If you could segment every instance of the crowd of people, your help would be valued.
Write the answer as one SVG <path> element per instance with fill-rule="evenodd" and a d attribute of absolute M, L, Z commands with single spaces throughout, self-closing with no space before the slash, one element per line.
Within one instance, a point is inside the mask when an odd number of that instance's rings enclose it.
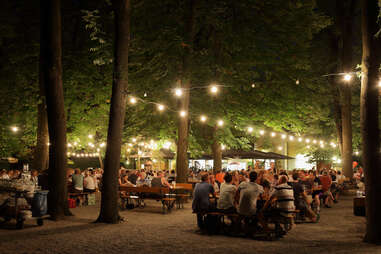
<path fill-rule="evenodd" d="M 292 213 L 296 210 L 300 211 L 304 218 L 312 222 L 318 222 L 320 215 L 320 206 L 331 208 L 334 203 L 338 202 L 339 194 L 345 180 L 345 176 L 339 171 L 324 169 L 319 172 L 316 170 L 300 170 L 288 171 L 263 170 L 257 171 L 249 169 L 240 171 L 228 172 L 218 171 L 215 175 L 208 172 L 199 172 L 198 176 L 202 181 L 195 186 L 192 208 L 197 215 L 197 221 L 200 229 L 205 228 L 205 223 L 203 214 L 209 211 L 217 211 L 229 214 L 236 213 L 245 217 L 251 217 L 256 216 L 260 224 L 264 230 L 268 229 L 266 219 L 268 216 Z M 211 200 L 217 200 L 217 202 L 211 202 Z"/>

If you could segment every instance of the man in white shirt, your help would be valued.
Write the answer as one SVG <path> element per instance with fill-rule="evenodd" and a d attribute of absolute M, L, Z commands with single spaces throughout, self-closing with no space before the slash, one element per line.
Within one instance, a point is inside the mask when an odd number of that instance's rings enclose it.
<path fill-rule="evenodd" d="M 255 171 L 251 171 L 249 175 L 250 182 L 242 182 L 238 187 L 237 194 L 236 194 L 238 198 L 239 195 L 239 200 L 238 213 L 245 216 L 252 216 L 256 214 L 257 200 L 259 195 L 260 195 L 265 192 L 264 191 L 263 187 L 260 185 L 256 183 L 257 178 L 257 174 Z"/>
<path fill-rule="evenodd" d="M 89 172 L 89 171 L 86 170 L 85 173 L 84 181 L 83 182 L 84 192 L 95 192 L 96 188 L 96 184 L 94 179 Z"/>

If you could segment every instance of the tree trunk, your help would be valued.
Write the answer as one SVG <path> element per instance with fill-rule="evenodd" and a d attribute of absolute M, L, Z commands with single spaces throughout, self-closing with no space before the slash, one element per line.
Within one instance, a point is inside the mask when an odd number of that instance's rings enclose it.
<path fill-rule="evenodd" d="M 361 125 L 363 164 L 365 176 L 366 196 L 366 234 L 364 240 L 371 243 L 381 243 L 381 185 L 379 182 L 381 178 L 380 140 L 379 119 L 379 113 L 378 109 L 379 105 L 378 90 L 380 59 L 381 55 L 379 46 L 381 41 L 376 35 L 379 28 L 377 23 L 379 13 L 378 0 L 362 0 L 362 42 L 363 46 L 362 65 L 361 96 L 360 104 L 361 108 Z"/>
<path fill-rule="evenodd" d="M 213 173 L 215 173 L 222 170 L 222 150 L 220 142 L 218 140 L 217 133 L 218 129 L 216 125 L 213 129 L 213 141 L 212 145 L 213 161 Z"/>
<path fill-rule="evenodd" d="M 118 210 L 118 172 L 120 161 L 123 128 L 126 111 L 126 107 L 128 80 L 128 57 L 130 34 L 130 0 L 114 0 L 113 5 L 115 20 L 114 59 L 114 69 L 112 91 L 108 131 L 103 180 L 103 187 L 101 201 L 101 210 L 97 222 L 112 223 L 117 223 L 121 220 Z"/>
<path fill-rule="evenodd" d="M 341 72 L 346 73 L 353 73 L 353 62 L 352 58 L 353 50 L 352 51 L 353 44 L 352 40 L 353 34 L 352 30 L 355 5 L 355 0 L 337 0 L 337 10 L 340 14 L 338 16 L 341 35 L 341 50 L 340 52 Z M 352 155 L 353 151 L 352 144 L 352 128 L 351 89 L 351 82 L 346 83 L 344 82 L 339 86 L 340 94 L 341 113 L 342 125 L 342 143 L 343 141 L 342 151 L 343 171 L 344 175 L 349 177 L 353 175 L 352 164 Z"/>
<path fill-rule="evenodd" d="M 194 39 L 195 21 L 195 8 L 198 0 L 188 0 L 185 12 L 184 19 L 184 24 L 185 28 L 184 35 L 184 41 L 183 46 L 184 50 L 182 68 L 182 73 L 181 86 L 183 89 L 183 96 L 179 104 L 179 110 L 183 110 L 187 114 L 183 117 L 179 117 L 178 126 L 177 154 L 176 161 L 176 170 L 177 176 L 176 181 L 180 183 L 184 183 L 187 181 L 188 167 L 188 157 L 187 153 L 188 147 L 189 123 L 189 102 L 190 98 L 191 76 L 191 71 L 193 44 Z"/>
<path fill-rule="evenodd" d="M 67 165 L 66 134 L 66 120 L 64 108 L 64 100 L 62 80 L 62 63 L 61 12 L 61 0 L 41 0 L 41 57 L 45 60 L 41 67 L 43 74 L 43 82 L 45 86 L 49 136 L 50 142 L 49 175 L 49 186 L 48 205 L 49 213 L 53 219 L 58 219 L 71 214 L 68 208 L 67 195 L 67 188 L 66 169 Z"/>
<path fill-rule="evenodd" d="M 40 81 L 40 93 L 41 101 L 38 105 L 38 116 L 37 137 L 37 141 L 33 159 L 32 168 L 41 171 L 47 169 L 48 163 L 49 151 L 49 147 L 48 145 L 49 141 L 48 122 L 46 108 L 45 96 L 45 92 L 42 92 L 43 84 L 42 78 Z"/>

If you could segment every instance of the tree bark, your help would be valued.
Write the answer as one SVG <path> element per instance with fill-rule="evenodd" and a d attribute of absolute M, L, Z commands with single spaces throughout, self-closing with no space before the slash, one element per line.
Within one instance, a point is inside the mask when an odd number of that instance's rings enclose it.
<path fill-rule="evenodd" d="M 366 195 L 366 234 L 364 240 L 367 242 L 381 244 L 381 186 L 379 183 L 381 176 L 380 141 L 379 118 L 379 98 L 378 83 L 380 79 L 379 72 L 381 52 L 379 46 L 381 42 L 380 38 L 375 36 L 379 28 L 377 23 L 379 13 L 378 0 L 362 0 L 362 42 L 363 46 L 362 63 L 361 98 L 360 97 L 361 117 L 362 154 L 365 177 Z"/>
<path fill-rule="evenodd" d="M 222 150 L 221 145 L 218 139 L 217 134 L 218 128 L 216 125 L 213 129 L 213 141 L 212 145 L 213 163 L 213 173 L 215 173 L 222 170 Z"/>
<path fill-rule="evenodd" d="M 341 72 L 346 73 L 353 73 L 353 62 L 352 58 L 353 50 L 353 44 L 352 40 L 353 36 L 353 21 L 355 6 L 355 0 L 338 0 L 337 5 L 338 19 L 341 35 L 341 48 L 340 52 Z M 352 155 L 353 151 L 352 144 L 352 118 L 351 87 L 350 82 L 346 83 L 345 82 L 339 86 L 341 111 L 342 127 L 342 150 L 343 172 L 345 176 L 353 176 L 352 163 Z"/>
<path fill-rule="evenodd" d="M 128 81 L 128 59 L 130 35 L 130 0 L 114 0 L 113 5 L 115 20 L 114 59 L 114 69 L 109 121 L 107 143 L 104 167 L 103 186 L 101 201 L 101 210 L 97 222 L 112 223 L 118 223 L 121 219 L 118 210 L 118 172 L 120 161 L 122 138 L 122 133 L 125 119 Z"/>
<path fill-rule="evenodd" d="M 72 215 L 68 209 L 67 194 L 67 187 L 66 170 L 67 166 L 66 127 L 66 120 L 64 108 L 64 98 L 62 80 L 62 39 L 61 34 L 62 30 L 61 21 L 61 0 L 41 0 L 41 57 L 45 60 L 41 67 L 43 74 L 43 82 L 45 86 L 49 137 L 50 140 L 49 179 L 48 211 L 53 219 L 60 219 L 67 215 Z"/>
<path fill-rule="evenodd" d="M 195 30 L 195 10 L 198 0 L 188 0 L 187 3 L 184 18 L 184 40 L 183 45 L 184 51 L 182 65 L 182 71 L 181 86 L 183 90 L 183 95 L 179 104 L 179 109 L 184 111 L 188 113 L 184 117 L 180 117 L 178 123 L 177 157 L 176 158 L 176 174 L 177 172 L 176 182 L 183 183 L 187 182 L 188 166 L 188 158 L 187 149 L 188 151 L 189 121 L 189 106 L 191 82 L 191 73 L 192 55 Z"/>

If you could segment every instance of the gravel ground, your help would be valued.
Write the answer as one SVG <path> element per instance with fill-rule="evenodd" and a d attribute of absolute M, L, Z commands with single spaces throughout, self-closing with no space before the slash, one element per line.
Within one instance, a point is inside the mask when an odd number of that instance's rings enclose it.
<path fill-rule="evenodd" d="M 147 202 L 147 207 L 143 209 L 137 209 L 121 212 L 122 216 L 126 218 L 127 222 L 115 225 L 98 224 L 92 223 L 96 218 L 99 210 L 99 206 L 91 206 L 72 209 L 75 216 L 63 221 L 55 222 L 46 220 L 44 226 L 37 227 L 34 220 L 28 220 L 24 230 L 14 230 L 12 223 L 0 229 L 0 253 L 4 254 L 9 253 L 112 253 L 206 253 L 288 253 L 381 253 L 381 247 L 362 243 L 365 219 L 361 217 L 355 217 L 352 213 L 352 197 L 342 197 L 342 200 L 331 209 L 323 209 L 321 213 L 321 221 L 317 224 L 298 224 L 282 240 L 269 242 L 236 237 L 202 235 L 195 233 L 196 227 L 196 220 L 195 215 L 191 213 L 190 204 L 186 204 L 185 209 L 175 209 L 171 214 L 162 215 L 160 204 L 155 201 Z"/>

